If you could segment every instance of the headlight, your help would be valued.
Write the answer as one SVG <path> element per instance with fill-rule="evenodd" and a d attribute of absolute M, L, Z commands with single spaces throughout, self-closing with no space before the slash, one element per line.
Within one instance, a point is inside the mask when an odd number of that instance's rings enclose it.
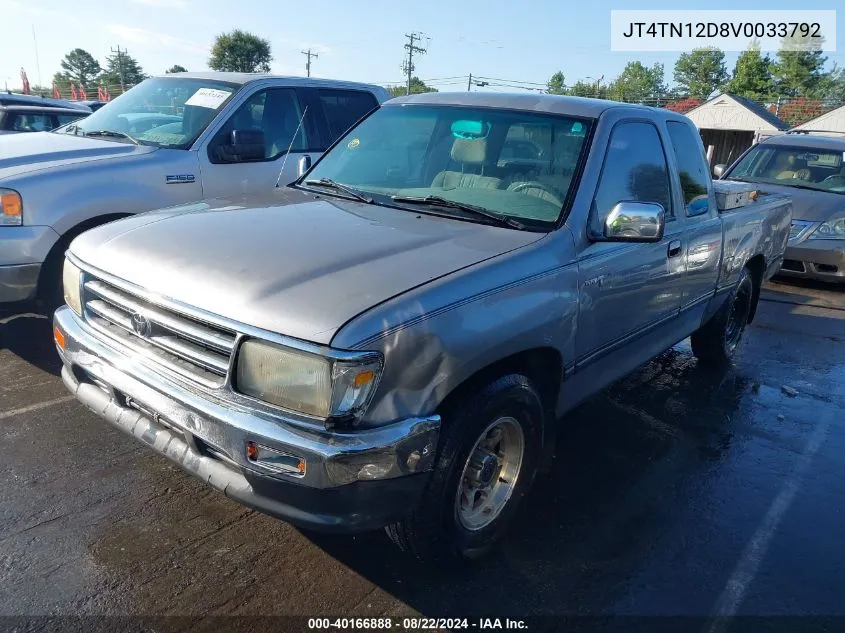
<path fill-rule="evenodd" d="M 809 235 L 808 239 L 845 239 L 845 216 L 824 222 L 820 225 Z"/>
<path fill-rule="evenodd" d="M 238 357 L 235 389 L 242 393 L 289 410 L 320 418 L 359 414 L 368 403 L 380 376 L 382 363 L 379 356 L 367 357 L 366 361 L 351 361 L 334 359 L 261 341 L 251 339 L 241 344 Z"/>
<path fill-rule="evenodd" d="M 7 225 L 17 226 L 22 224 L 22 200 L 20 194 L 12 189 L 0 188 L 0 211 L 3 211 L 0 215 L 0 226 Z"/>
<path fill-rule="evenodd" d="M 81 274 L 80 269 L 67 259 L 65 259 L 63 270 L 63 281 L 64 299 L 66 303 L 77 315 L 82 316 L 81 290 L 80 288 L 81 280 Z"/>

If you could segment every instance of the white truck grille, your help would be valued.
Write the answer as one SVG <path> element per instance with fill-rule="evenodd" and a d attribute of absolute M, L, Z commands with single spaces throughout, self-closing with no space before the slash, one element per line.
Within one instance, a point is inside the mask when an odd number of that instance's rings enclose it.
<path fill-rule="evenodd" d="M 88 279 L 84 283 L 85 318 L 92 326 L 131 349 L 151 359 L 170 370 L 211 387 L 219 387 L 225 382 L 237 336 L 235 332 L 207 323 L 158 305 L 97 279 Z"/>

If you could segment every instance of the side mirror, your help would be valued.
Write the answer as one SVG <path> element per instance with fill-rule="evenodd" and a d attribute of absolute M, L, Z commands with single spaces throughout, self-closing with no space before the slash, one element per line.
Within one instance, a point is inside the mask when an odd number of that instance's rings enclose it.
<path fill-rule="evenodd" d="M 248 161 L 261 160 L 265 158 L 265 144 L 263 132 L 255 130 L 233 130 L 230 135 L 228 144 L 223 144 L 218 147 L 219 158 L 224 162 L 235 163 Z"/>
<path fill-rule="evenodd" d="M 713 168 L 713 176 L 717 179 L 721 178 L 728 166 L 724 164 L 716 164 Z"/>
<path fill-rule="evenodd" d="M 662 205 L 655 203 L 631 202 L 619 202 L 611 211 L 605 220 L 603 231 L 603 241 L 620 242 L 659 242 L 663 237 L 665 225 L 665 212 Z"/>
<path fill-rule="evenodd" d="M 310 155 L 306 154 L 301 156 L 298 162 L 298 176 L 301 177 L 311 168 L 312 163 Z"/>

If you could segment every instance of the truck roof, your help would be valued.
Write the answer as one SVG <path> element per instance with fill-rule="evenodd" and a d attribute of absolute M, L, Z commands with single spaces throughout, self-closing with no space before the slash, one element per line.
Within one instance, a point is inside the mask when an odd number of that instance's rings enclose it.
<path fill-rule="evenodd" d="M 670 111 L 638 105 L 599 99 L 554 95 L 526 93 L 455 92 L 450 93 L 432 92 L 394 98 L 387 103 L 392 104 L 427 104 L 472 106 L 541 112 L 576 116 L 588 118 L 597 118 L 605 111 L 612 108 L 622 107 L 640 110 L 663 115 L 676 115 Z"/>
<path fill-rule="evenodd" d="M 314 87 L 340 87 L 363 89 L 370 91 L 386 91 L 383 87 L 371 84 L 341 80 L 327 79 L 308 77 L 287 76 L 258 73 L 220 72 L 208 71 L 210 72 L 197 72 L 171 73 L 159 76 L 159 78 L 175 77 L 224 81 L 241 85 L 257 81 L 268 80 L 282 80 L 292 85 L 298 85 Z"/>

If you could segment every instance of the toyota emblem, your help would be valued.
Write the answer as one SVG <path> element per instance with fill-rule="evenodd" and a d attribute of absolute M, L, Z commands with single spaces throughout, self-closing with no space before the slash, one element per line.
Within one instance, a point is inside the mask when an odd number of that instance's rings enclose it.
<path fill-rule="evenodd" d="M 133 330 L 138 336 L 146 338 L 151 334 L 152 325 L 149 319 L 141 313 L 133 312 L 130 317 L 131 325 Z"/>

